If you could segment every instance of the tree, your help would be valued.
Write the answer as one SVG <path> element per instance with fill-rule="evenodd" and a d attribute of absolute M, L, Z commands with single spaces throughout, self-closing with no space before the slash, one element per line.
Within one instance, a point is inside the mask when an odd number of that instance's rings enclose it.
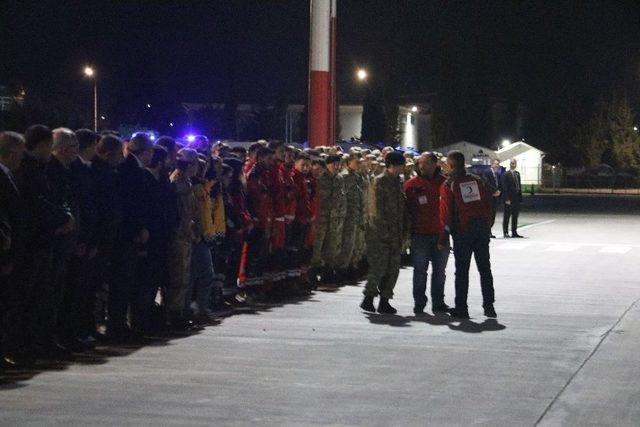
<path fill-rule="evenodd" d="M 640 168 L 640 137 L 634 127 L 634 116 L 627 98 L 622 96 L 615 96 L 605 102 L 601 102 L 590 121 L 589 132 L 584 149 L 586 163 L 592 167 L 596 166 L 602 163 L 625 170 Z"/>

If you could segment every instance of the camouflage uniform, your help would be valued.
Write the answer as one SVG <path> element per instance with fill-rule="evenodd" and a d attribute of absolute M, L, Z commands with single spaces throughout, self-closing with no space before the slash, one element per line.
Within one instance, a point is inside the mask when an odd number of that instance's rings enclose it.
<path fill-rule="evenodd" d="M 343 230 L 343 226 L 346 214 L 346 198 L 342 176 L 339 174 L 334 176 L 325 171 L 318 180 L 319 214 L 316 224 L 316 233 L 311 264 L 313 268 L 327 267 L 332 268 L 337 267 L 339 259 Z"/>
<path fill-rule="evenodd" d="M 339 267 L 345 270 L 355 266 L 356 257 L 356 244 L 360 229 L 364 221 L 363 214 L 362 181 L 358 173 L 347 168 L 341 174 L 344 184 L 346 200 L 346 212 L 342 234 L 342 245 L 339 260 Z"/>
<path fill-rule="evenodd" d="M 370 189 L 370 205 L 371 210 L 367 230 L 367 258 L 369 262 L 369 269 L 366 286 L 364 292 L 365 296 L 375 297 L 379 294 L 383 298 L 392 299 L 393 291 L 399 272 L 402 246 L 408 231 L 408 218 L 404 193 L 399 179 L 384 172 L 375 178 Z"/>
<path fill-rule="evenodd" d="M 351 266 L 358 266 L 364 258 L 366 253 L 366 242 L 365 238 L 366 232 L 366 219 L 368 214 L 366 209 L 369 183 L 367 175 L 362 173 L 357 174 L 361 191 L 360 197 L 361 203 L 361 207 L 358 215 L 359 223 L 356 229 L 356 234 L 354 252 L 351 262 Z"/>

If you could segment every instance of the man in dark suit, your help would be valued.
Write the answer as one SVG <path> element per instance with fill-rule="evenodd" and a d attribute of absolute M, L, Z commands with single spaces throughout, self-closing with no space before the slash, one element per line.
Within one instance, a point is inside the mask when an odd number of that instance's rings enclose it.
<path fill-rule="evenodd" d="M 23 353 L 25 342 L 21 325 L 23 302 L 23 291 L 21 287 L 21 278 L 25 271 L 22 265 L 25 256 L 24 247 L 25 242 L 24 229 L 24 208 L 22 204 L 22 198 L 13 174 L 18 168 L 23 158 L 25 147 L 24 139 L 21 135 L 14 132 L 0 132 L 0 219 L 4 236 L 0 250 L 0 371 L 7 356 L 12 362 L 18 353 Z"/>
<path fill-rule="evenodd" d="M 524 237 L 517 233 L 518 219 L 522 198 L 521 178 L 519 173 L 516 169 L 517 167 L 517 163 L 516 159 L 510 159 L 510 170 L 502 174 L 502 186 L 504 206 L 503 229 L 504 237 L 509 237 L 508 231 L 509 221 L 511 218 L 511 237 L 518 238 Z"/>
<path fill-rule="evenodd" d="M 146 260 L 149 235 L 150 207 L 148 191 L 145 187 L 147 172 L 144 168 L 150 163 L 153 153 L 153 143 L 146 134 L 138 133 L 129 140 L 126 146 L 126 156 L 124 161 L 118 168 L 120 179 L 120 193 L 123 210 L 122 234 L 117 246 L 114 266 L 116 270 L 114 280 L 110 289 L 108 333 L 111 338 L 117 341 L 126 341 L 133 337 L 127 321 L 128 308 L 135 310 L 139 291 L 139 282 L 140 264 Z"/>
<path fill-rule="evenodd" d="M 498 160 L 494 160 L 492 163 L 491 169 L 485 173 L 483 177 L 486 184 L 488 192 L 491 194 L 492 217 L 491 218 L 491 228 L 495 224 L 495 220 L 497 208 L 500 199 L 501 193 L 501 188 L 500 165 Z M 495 238 L 495 235 L 491 234 L 491 238 Z"/>

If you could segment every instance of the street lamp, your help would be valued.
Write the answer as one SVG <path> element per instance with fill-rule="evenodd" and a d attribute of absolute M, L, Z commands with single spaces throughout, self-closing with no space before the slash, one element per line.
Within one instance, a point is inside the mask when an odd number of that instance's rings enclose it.
<path fill-rule="evenodd" d="M 94 132 L 97 132 L 98 122 L 98 118 L 97 95 L 97 81 L 94 69 L 87 65 L 84 69 L 85 76 L 93 79 L 94 87 Z"/>
<path fill-rule="evenodd" d="M 412 112 L 414 113 L 418 112 L 418 107 L 416 106 L 412 106 L 411 109 Z"/>
<path fill-rule="evenodd" d="M 357 70 L 356 75 L 357 79 L 362 82 L 363 82 L 367 79 L 368 75 L 367 71 L 364 69 L 361 68 Z"/>
<path fill-rule="evenodd" d="M 511 141 L 508 139 L 503 139 L 502 144 L 501 144 L 503 148 L 506 147 L 511 144 Z"/>

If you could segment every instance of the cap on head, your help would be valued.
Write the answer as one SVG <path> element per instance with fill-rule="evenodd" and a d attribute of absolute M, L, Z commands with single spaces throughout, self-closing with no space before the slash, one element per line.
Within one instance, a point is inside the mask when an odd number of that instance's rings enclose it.
<path fill-rule="evenodd" d="M 388 167 L 396 165 L 404 165 L 405 163 L 405 158 L 401 153 L 393 151 L 386 153 L 385 160 L 385 165 Z"/>

